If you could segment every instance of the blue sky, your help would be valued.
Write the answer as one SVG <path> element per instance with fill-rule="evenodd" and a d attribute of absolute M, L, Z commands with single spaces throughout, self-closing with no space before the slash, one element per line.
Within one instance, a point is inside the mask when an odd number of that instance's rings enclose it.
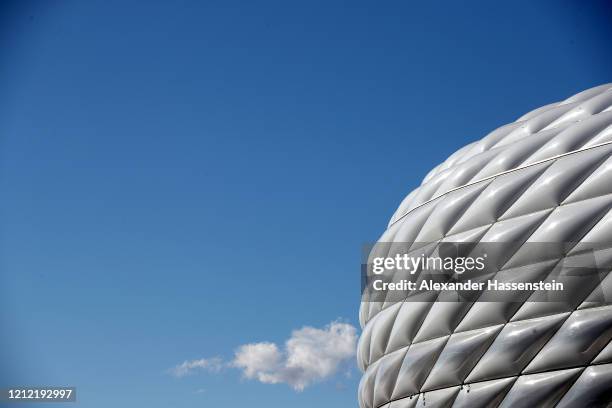
<path fill-rule="evenodd" d="M 358 326 L 360 248 L 378 237 L 399 202 L 431 168 L 461 146 L 539 106 L 565 98 L 588 87 L 612 81 L 611 8 L 603 2 L 550 1 L 432 3 L 426 2 L 242 2 L 6 1 L 0 7 L 0 151 L 0 297 L 2 384 L 75 385 L 82 407 L 324 407 L 355 406 L 359 371 L 346 362 L 337 374 L 298 393 L 286 384 L 266 384 L 242 378 L 240 370 L 230 368 L 175 378 L 167 370 L 186 360 L 216 357 L 229 362 L 240 345 L 272 341 L 281 347 L 294 330 L 307 326 L 321 329 L 335 320 Z"/>

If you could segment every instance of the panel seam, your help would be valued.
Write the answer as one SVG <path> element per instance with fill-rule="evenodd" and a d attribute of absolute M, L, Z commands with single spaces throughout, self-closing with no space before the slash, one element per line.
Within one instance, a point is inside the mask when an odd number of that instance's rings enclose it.
<path fill-rule="evenodd" d="M 409 214 L 415 210 L 432 202 L 450 193 L 497 177 L 531 167 L 567 156 L 589 150 L 594 149 L 612 144 L 612 141 L 608 141 L 591 146 L 582 148 L 561 154 L 526 165 L 494 174 L 451 189 L 420 204 L 407 211 L 390 224 L 387 229 L 388 229 L 403 219 Z"/>

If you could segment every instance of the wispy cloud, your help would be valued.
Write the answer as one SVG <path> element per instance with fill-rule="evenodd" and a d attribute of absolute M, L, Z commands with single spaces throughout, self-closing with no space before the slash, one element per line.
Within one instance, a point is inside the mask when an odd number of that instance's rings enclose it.
<path fill-rule="evenodd" d="M 308 386 L 333 376 L 345 362 L 353 358 L 355 354 L 357 338 L 357 331 L 351 324 L 335 321 L 322 328 L 317 328 L 306 326 L 292 332 L 291 336 L 282 347 L 270 342 L 251 343 L 240 346 L 235 352 L 234 358 L 229 362 L 225 363 L 219 358 L 186 361 L 170 370 L 178 378 L 198 370 L 204 370 L 212 372 L 218 372 L 224 367 L 231 367 L 241 370 L 244 377 L 269 384 L 285 383 L 297 391 L 301 391 Z"/>
<path fill-rule="evenodd" d="M 186 361 L 170 369 L 169 372 L 176 377 L 183 377 L 194 373 L 197 371 L 219 372 L 224 366 L 223 360 L 218 357 L 207 359 L 200 359 L 196 360 Z"/>

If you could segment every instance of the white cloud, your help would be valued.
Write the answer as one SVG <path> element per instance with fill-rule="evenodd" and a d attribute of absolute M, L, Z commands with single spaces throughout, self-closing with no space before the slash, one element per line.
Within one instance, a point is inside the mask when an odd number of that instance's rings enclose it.
<path fill-rule="evenodd" d="M 349 324 L 335 321 L 320 329 L 306 326 L 292 332 L 291 337 L 287 340 L 282 348 L 275 343 L 267 342 L 251 343 L 240 346 L 235 352 L 233 360 L 226 363 L 219 357 L 186 361 L 169 370 L 175 377 L 182 377 L 198 371 L 218 372 L 227 367 L 231 367 L 241 370 L 244 377 L 269 384 L 285 383 L 297 391 L 301 391 L 309 385 L 333 376 L 348 360 L 352 360 L 355 354 L 357 339 L 356 328 Z"/>
<path fill-rule="evenodd" d="M 232 366 L 241 369 L 246 378 L 255 379 L 263 383 L 286 383 L 294 389 L 300 391 L 311 384 L 329 377 L 336 373 L 339 367 L 348 359 L 352 359 L 355 353 L 357 337 L 355 328 L 349 324 L 335 321 L 321 329 L 306 326 L 293 332 L 291 337 L 286 341 L 284 349 L 280 350 L 277 344 L 266 342 L 247 344 L 240 347 L 236 350 Z"/>
<path fill-rule="evenodd" d="M 188 375 L 192 374 L 196 371 L 201 370 L 212 372 L 219 372 L 224 366 L 222 359 L 218 357 L 213 357 L 215 358 L 185 361 L 169 370 L 171 374 L 179 378 Z"/>

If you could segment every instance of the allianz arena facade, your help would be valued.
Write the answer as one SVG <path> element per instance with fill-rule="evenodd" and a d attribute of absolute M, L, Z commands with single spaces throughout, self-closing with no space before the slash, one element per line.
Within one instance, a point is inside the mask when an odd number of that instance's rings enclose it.
<path fill-rule="evenodd" d="M 611 407 L 612 400 L 612 303 L 601 296 L 602 292 L 612 293 L 612 274 L 605 274 L 595 288 L 569 302 L 493 302 L 389 301 L 361 301 L 360 321 L 363 331 L 357 351 L 358 364 L 364 373 L 359 388 L 359 406 L 364 408 L 465 407 Z M 482 139 L 459 150 L 427 175 L 420 186 L 403 199 L 379 242 L 400 242 L 612 242 L 612 83 L 584 91 L 562 102 L 543 106 L 492 132 Z"/>

